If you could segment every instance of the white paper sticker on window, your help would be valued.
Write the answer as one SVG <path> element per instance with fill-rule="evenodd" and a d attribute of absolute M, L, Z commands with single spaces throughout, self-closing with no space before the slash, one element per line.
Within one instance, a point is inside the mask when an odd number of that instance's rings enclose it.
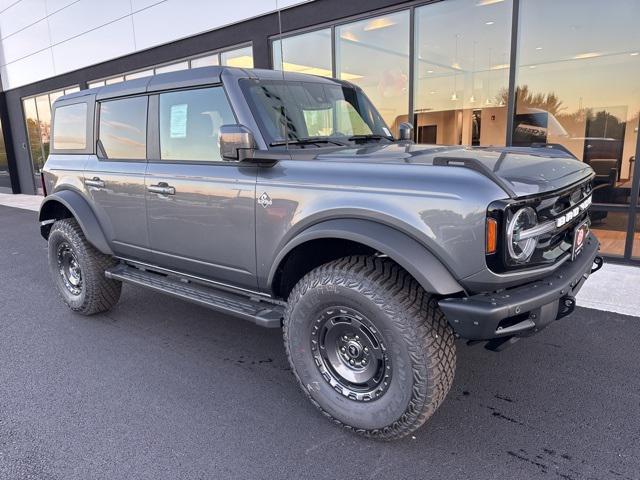
<path fill-rule="evenodd" d="M 384 133 L 388 136 L 391 136 L 391 133 L 388 128 L 384 127 L 383 128 Z"/>
<path fill-rule="evenodd" d="M 178 104 L 176 105 L 172 105 L 170 111 L 170 138 L 185 138 L 187 133 L 187 120 L 188 104 Z"/>

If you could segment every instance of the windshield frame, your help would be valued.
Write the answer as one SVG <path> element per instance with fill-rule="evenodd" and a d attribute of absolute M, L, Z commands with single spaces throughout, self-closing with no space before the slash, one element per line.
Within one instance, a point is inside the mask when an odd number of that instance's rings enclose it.
<path fill-rule="evenodd" d="M 282 136 L 278 137 L 273 136 L 269 127 L 265 122 L 264 105 L 257 105 L 258 101 L 250 91 L 253 86 L 260 84 L 294 85 L 308 83 L 334 88 L 348 89 L 352 91 L 357 100 L 357 107 L 349 102 L 370 130 L 372 139 L 379 141 L 384 138 L 391 142 L 396 141 L 388 126 L 373 104 L 359 87 L 344 82 L 332 81 L 328 79 L 311 77 L 303 80 L 275 79 L 245 78 L 239 79 L 240 89 L 264 140 L 269 149 L 302 148 L 328 146 L 335 147 L 340 145 L 351 146 L 361 141 L 366 135 L 345 134 L 341 135 L 329 135 L 297 136 L 287 129 L 287 138 Z M 312 142 L 305 143 L 308 138 L 321 139 L 320 144 Z M 300 112 L 305 111 L 296 103 Z M 372 126 L 367 119 L 370 114 Z M 287 108 L 286 102 L 282 102 L 283 107 Z"/>

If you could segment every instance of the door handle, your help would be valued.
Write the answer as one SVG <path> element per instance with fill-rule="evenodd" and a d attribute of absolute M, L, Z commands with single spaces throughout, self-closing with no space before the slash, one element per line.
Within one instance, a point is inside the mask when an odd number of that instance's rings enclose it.
<path fill-rule="evenodd" d="M 156 185 L 151 185 L 147 186 L 147 190 L 150 192 L 165 195 L 175 195 L 176 192 L 175 187 L 171 186 L 164 182 L 162 182 Z"/>
<path fill-rule="evenodd" d="M 103 181 L 98 177 L 94 177 L 91 179 L 85 179 L 84 183 L 87 186 L 99 188 L 104 188 L 105 186 L 105 182 Z"/>

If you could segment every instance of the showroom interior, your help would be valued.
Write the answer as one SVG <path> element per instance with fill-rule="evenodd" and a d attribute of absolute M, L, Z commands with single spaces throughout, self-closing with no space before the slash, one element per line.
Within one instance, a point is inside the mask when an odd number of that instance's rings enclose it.
<path fill-rule="evenodd" d="M 91 0 L 40 0 L 42 11 L 24 0 L 0 2 L 0 76 L 3 82 L 0 97 L 0 193 L 41 194 L 39 174 L 48 154 L 52 103 L 66 93 L 175 70 L 214 65 L 281 69 L 343 79 L 362 87 L 395 133 L 401 122 L 412 121 L 417 142 L 483 147 L 558 144 L 595 170 L 592 223 L 607 258 L 640 264 L 640 212 L 638 208 L 640 176 L 635 165 L 639 144 L 638 134 L 640 103 L 640 1 L 616 0 L 616 8 L 603 0 L 450 0 L 404 2 L 385 0 L 248 1 L 244 7 L 200 1 L 118 0 L 105 7 Z"/>

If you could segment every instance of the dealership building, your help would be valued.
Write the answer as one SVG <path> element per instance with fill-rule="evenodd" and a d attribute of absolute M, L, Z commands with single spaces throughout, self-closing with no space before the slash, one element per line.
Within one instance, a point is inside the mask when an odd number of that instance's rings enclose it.
<path fill-rule="evenodd" d="M 640 105 L 640 0 L 451 0 L 427 1 L 361 0 L 239 0 L 235 2 L 205 0 L 0 0 L 0 193 L 41 194 L 39 175 L 49 150 L 52 102 L 65 93 L 171 71 L 215 65 L 279 69 L 340 78 L 361 86 L 396 134 L 400 122 L 413 122 L 416 142 L 486 147 L 558 144 L 595 169 L 593 224 L 607 256 L 629 262 L 640 262 L 640 212 L 638 205 L 640 174 L 634 163 L 639 149 L 638 128 Z"/>

